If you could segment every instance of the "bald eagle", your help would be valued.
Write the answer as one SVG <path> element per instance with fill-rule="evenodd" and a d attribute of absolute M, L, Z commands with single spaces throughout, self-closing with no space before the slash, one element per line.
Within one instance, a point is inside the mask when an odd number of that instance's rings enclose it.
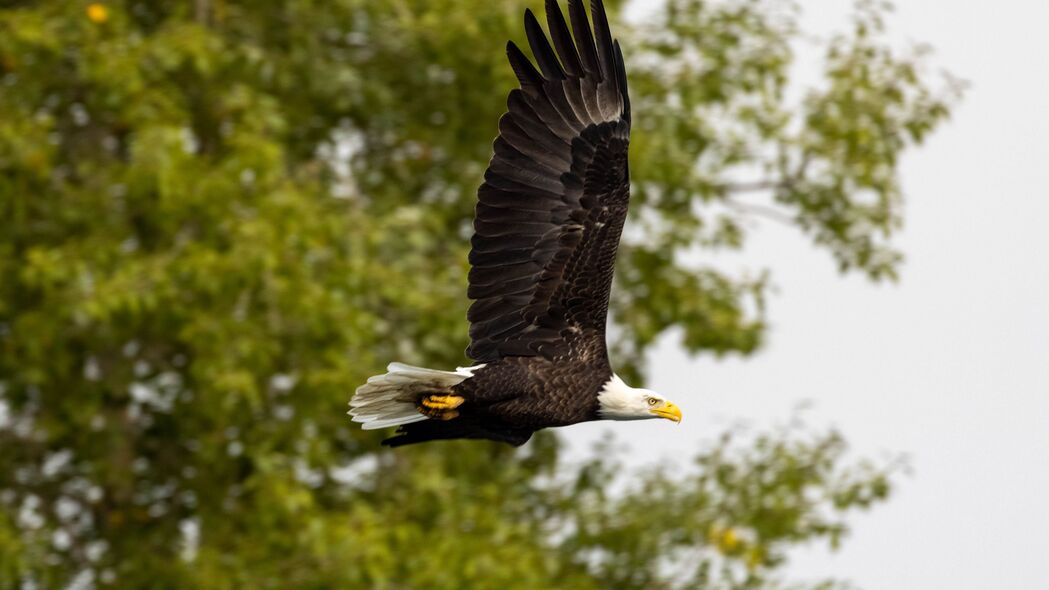
<path fill-rule="evenodd" d="M 383 445 L 398 446 L 440 439 L 490 439 L 521 446 L 539 429 L 596 420 L 681 419 L 680 408 L 653 391 L 630 387 L 611 370 L 606 343 L 606 320 L 615 259 L 629 201 L 628 147 L 631 116 L 623 58 L 618 42 L 612 39 L 602 1 L 591 0 L 592 28 L 580 0 L 568 0 L 570 27 L 555 0 L 547 0 L 546 9 L 552 47 L 532 11 L 525 11 L 524 26 L 538 70 L 512 41 L 507 44 L 508 59 L 521 87 L 509 92 L 507 113 L 502 116 L 492 158 L 478 193 L 471 250 L 468 296 L 473 302 L 467 314 L 471 343 L 465 354 L 478 364 L 448 372 L 394 363 L 355 391 L 349 414 L 366 429 L 400 427 Z"/>

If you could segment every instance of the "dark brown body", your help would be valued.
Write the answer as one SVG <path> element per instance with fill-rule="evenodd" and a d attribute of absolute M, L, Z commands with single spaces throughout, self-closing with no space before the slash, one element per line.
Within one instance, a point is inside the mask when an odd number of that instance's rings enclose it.
<path fill-rule="evenodd" d="M 440 439 L 467 438 L 489 439 L 521 446 L 535 431 L 548 427 L 564 426 L 598 419 L 598 395 L 612 375 L 602 338 L 600 349 L 576 359 L 534 357 L 509 357 L 489 363 L 474 371 L 473 376 L 452 389 L 451 393 L 465 399 L 456 409 L 456 417 L 446 421 L 437 419 L 405 425 L 400 429 L 399 436 L 383 442 L 395 446 Z"/>
<path fill-rule="evenodd" d="M 562 426 L 598 419 L 598 394 L 612 373 L 607 361 L 599 360 L 585 364 L 560 362 L 539 357 L 511 357 L 496 362 L 477 371 L 474 377 L 463 382 L 454 390 L 467 400 L 460 409 L 460 414 L 474 413 L 498 419 L 509 425 L 536 430 L 546 427 Z"/>

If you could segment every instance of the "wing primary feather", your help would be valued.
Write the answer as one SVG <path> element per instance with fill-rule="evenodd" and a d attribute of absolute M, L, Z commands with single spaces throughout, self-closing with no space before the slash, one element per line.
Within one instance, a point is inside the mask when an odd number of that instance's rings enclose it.
<path fill-rule="evenodd" d="M 532 136 L 547 134 L 566 144 L 571 144 L 571 138 L 576 136 L 574 131 L 552 107 L 545 108 L 545 116 L 540 114 L 532 105 L 527 93 L 519 89 L 515 89 L 510 92 L 507 102 L 508 111 L 514 117 L 514 121 L 527 133 Z M 548 106 L 535 103 L 542 108 Z"/>
<path fill-rule="evenodd" d="M 488 237 L 477 235 L 476 232 L 471 241 L 472 248 L 477 251 L 478 255 L 496 254 L 506 249 L 527 248 L 534 248 L 536 244 L 537 240 L 536 236 L 530 235 L 518 235 L 493 239 Z"/>
<path fill-rule="evenodd" d="M 569 10 L 572 27 L 584 71 L 587 76 L 593 76 L 598 82 L 602 80 L 594 42 L 586 12 L 581 0 L 569 0 Z"/>
<path fill-rule="evenodd" d="M 526 131 L 531 133 L 533 129 L 545 128 L 557 137 L 563 141 L 568 142 L 578 134 L 573 126 L 569 124 L 545 98 L 545 96 L 532 95 L 520 89 L 514 89 L 510 94 L 508 101 L 509 112 L 514 114 L 516 122 Z"/>
<path fill-rule="evenodd" d="M 529 211 L 557 212 L 567 207 L 562 196 L 558 195 L 536 195 L 534 191 L 524 192 L 504 190 L 486 183 L 478 190 L 478 205 Z"/>
<path fill-rule="evenodd" d="M 518 263 L 502 265 L 493 267 L 473 267 L 469 272 L 469 279 L 471 284 L 480 285 L 489 285 L 524 277 L 530 277 L 540 271 L 531 260 Z"/>
<path fill-rule="evenodd" d="M 625 66 L 623 55 L 618 40 L 614 42 L 616 73 L 617 81 L 623 106 L 623 111 L 622 116 L 628 123 L 630 120 L 630 104 Z"/>
<path fill-rule="evenodd" d="M 511 190 L 520 189 L 527 191 L 531 188 L 540 189 L 552 194 L 563 194 L 565 187 L 559 179 L 545 176 L 532 169 L 524 168 L 506 161 L 502 158 L 493 158 L 485 178 L 490 183 L 498 187 Z"/>
<path fill-rule="evenodd" d="M 469 319 L 479 318 L 482 321 L 487 318 L 503 314 L 508 307 L 515 310 L 528 304 L 531 295 L 510 295 L 502 298 L 481 300 L 474 301 L 467 313 Z"/>
<path fill-rule="evenodd" d="M 526 143 L 530 148 L 529 152 L 534 156 L 539 152 L 543 153 L 543 158 L 549 161 L 557 161 L 566 167 L 571 165 L 571 156 L 569 145 L 545 128 L 536 129 L 533 125 L 532 132 L 527 131 L 518 123 L 515 116 L 510 113 L 505 113 L 499 121 L 499 132 L 513 145 L 519 149 L 523 149 Z"/>
<path fill-rule="evenodd" d="M 531 249 L 523 248 L 521 249 L 502 251 L 496 254 L 490 255 L 476 254 L 470 257 L 469 261 L 472 267 L 478 267 L 483 268 L 500 266 L 508 264 L 515 264 L 528 261 L 532 261 L 532 253 Z"/>
<path fill-rule="evenodd" d="M 576 118 L 574 112 L 568 104 L 562 93 L 555 93 L 552 97 L 544 95 L 540 96 L 523 93 L 523 97 L 541 122 L 556 133 L 565 137 L 571 137 L 576 136 L 585 129 L 586 125 Z M 561 103 L 559 107 L 555 102 Z"/>
<path fill-rule="evenodd" d="M 527 38 L 533 54 L 544 76 L 551 80 L 561 80 L 565 79 L 565 74 L 539 23 L 531 9 L 526 9 L 524 21 Z"/>
<path fill-rule="evenodd" d="M 553 215 L 550 211 L 531 210 L 514 207 L 502 207 L 494 206 L 483 203 L 478 203 L 476 209 L 476 216 L 489 221 L 499 223 L 513 223 L 517 222 L 532 223 L 551 223 Z"/>
<path fill-rule="evenodd" d="M 570 102 L 565 88 L 565 84 L 574 84 L 575 80 L 550 82 L 544 88 L 548 101 L 567 123 L 573 126 L 577 132 L 581 132 L 588 126 L 596 122 L 591 117 L 584 103 L 576 106 Z"/>
<path fill-rule="evenodd" d="M 608 86 L 607 82 L 599 84 L 595 84 L 594 80 L 590 78 L 578 78 L 579 88 L 578 94 L 585 109 L 590 115 L 590 119 L 595 123 L 599 123 L 606 120 L 608 116 L 600 107 L 602 101 L 600 99 L 602 92 Z"/>
<path fill-rule="evenodd" d="M 553 44 L 564 68 L 568 75 L 576 77 L 581 76 L 583 72 L 576 49 L 563 14 L 556 0 L 546 0 L 547 24 Z"/>
<path fill-rule="evenodd" d="M 609 24 L 602 0 L 591 0 L 591 9 L 595 39 L 597 46 L 597 56 L 603 80 L 610 79 L 614 76 L 613 49 Z"/>
<path fill-rule="evenodd" d="M 505 193 L 515 193 L 521 195 L 526 195 L 530 198 L 535 199 L 547 199 L 557 203 L 564 202 L 565 198 L 563 194 L 563 185 L 558 186 L 556 190 L 548 190 L 543 187 L 535 185 L 523 184 L 517 180 L 503 176 L 494 172 L 491 166 L 485 174 L 486 185 Z M 500 166 L 500 168 L 505 168 L 505 166 Z M 493 165 L 496 161 L 497 160 L 493 160 Z"/>
<path fill-rule="evenodd" d="M 558 161 L 549 161 L 543 152 L 535 150 L 528 145 L 524 146 L 524 150 L 516 148 L 504 135 L 500 135 L 494 143 L 494 152 L 520 168 L 546 176 L 559 177 L 563 172 Z"/>
<path fill-rule="evenodd" d="M 471 281 L 468 287 L 468 297 L 477 300 L 487 297 L 504 295 L 502 296 L 527 293 L 534 291 L 535 285 L 535 277 L 532 275 L 525 275 L 517 279 L 505 280 L 501 279 L 494 283 L 476 283 Z"/>
<path fill-rule="evenodd" d="M 543 78 L 524 54 L 513 41 L 508 41 L 506 49 L 509 61 L 523 89 L 534 95 L 541 92 Z"/>

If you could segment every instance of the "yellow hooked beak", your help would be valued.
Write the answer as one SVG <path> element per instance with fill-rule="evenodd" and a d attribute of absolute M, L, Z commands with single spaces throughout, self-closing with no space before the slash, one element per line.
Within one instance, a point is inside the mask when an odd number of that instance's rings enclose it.
<path fill-rule="evenodd" d="M 649 411 L 659 417 L 674 421 L 679 423 L 682 419 L 682 412 L 674 403 L 667 401 L 663 405 Z"/>

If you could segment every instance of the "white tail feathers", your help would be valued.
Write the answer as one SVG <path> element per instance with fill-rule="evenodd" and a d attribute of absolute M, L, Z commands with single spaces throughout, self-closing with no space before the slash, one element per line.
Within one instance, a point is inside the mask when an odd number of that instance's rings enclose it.
<path fill-rule="evenodd" d="M 365 384 L 359 387 L 351 400 L 349 413 L 353 421 L 361 423 L 363 429 L 368 430 L 408 424 L 429 419 L 417 410 L 416 402 L 422 394 L 447 393 L 455 386 L 472 376 L 474 371 L 484 366 L 460 367 L 453 372 L 417 367 L 395 362 L 388 365 L 386 374 L 370 377 Z"/>

